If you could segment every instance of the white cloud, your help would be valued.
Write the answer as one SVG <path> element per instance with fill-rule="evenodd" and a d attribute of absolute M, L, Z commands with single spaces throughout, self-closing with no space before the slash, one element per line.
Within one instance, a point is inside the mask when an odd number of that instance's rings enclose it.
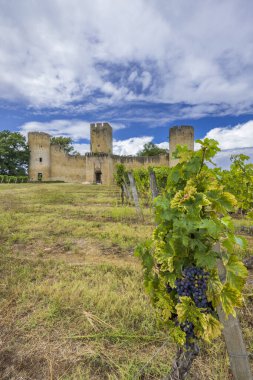
<path fill-rule="evenodd" d="M 90 152 L 90 144 L 79 144 L 75 143 L 74 145 L 73 143 L 73 146 L 75 150 L 76 151 L 82 155 L 83 155 L 88 152 Z"/>
<path fill-rule="evenodd" d="M 214 139 L 218 141 L 221 149 L 229 149 L 236 148 L 253 147 L 253 119 L 244 124 L 240 124 L 233 127 L 225 127 L 215 128 L 211 130 L 207 133 L 206 137 Z"/>
<path fill-rule="evenodd" d="M 249 162 L 253 163 L 253 148 L 239 148 L 237 149 L 231 149 L 222 151 L 217 153 L 213 160 L 215 164 L 219 167 L 221 167 L 224 169 L 229 169 L 231 163 L 230 159 L 231 155 L 236 154 L 242 154 L 246 155 L 250 157 L 249 161 L 246 162 L 250 163 Z"/>
<path fill-rule="evenodd" d="M 192 115 L 205 114 L 209 103 L 219 113 L 219 104 L 225 104 L 228 112 L 245 112 L 253 102 L 253 51 L 252 42 L 253 26 L 252 19 L 253 5 L 251 0 L 226 0 L 222 1 L 182 0 L 178 1 L 156 0 L 91 0 L 46 0 L 34 2 L 23 0 L 2 2 L 0 20 L 0 98 L 14 101 L 20 100 L 36 107 L 68 107 L 72 101 L 86 101 L 107 104 L 130 100 L 140 99 L 173 103 L 182 102 L 193 104 Z M 139 80 L 142 84 L 142 93 L 133 92 L 132 83 Z M 120 78 L 114 76 L 118 69 L 115 65 L 120 66 L 122 71 Z M 96 99 L 96 91 L 102 91 L 105 95 Z"/>
<path fill-rule="evenodd" d="M 65 120 L 54 120 L 47 122 L 40 122 L 34 121 L 28 122 L 20 126 L 19 130 L 25 135 L 29 132 L 35 131 L 48 133 L 52 136 L 58 136 L 71 137 L 73 141 L 77 142 L 81 139 L 90 139 L 90 122 L 81 120 L 73 119 L 69 120 L 63 119 Z M 117 130 L 125 128 L 124 124 L 116 123 L 111 123 L 113 130 Z"/>
<path fill-rule="evenodd" d="M 152 136 L 145 136 L 141 137 L 134 137 L 129 139 L 123 140 L 114 140 L 113 143 L 113 153 L 116 155 L 136 155 L 139 151 L 143 149 L 144 145 L 145 144 L 150 142 L 154 139 L 153 138 Z"/>
<path fill-rule="evenodd" d="M 159 148 L 165 149 L 169 150 L 169 142 L 163 142 L 156 144 Z"/>

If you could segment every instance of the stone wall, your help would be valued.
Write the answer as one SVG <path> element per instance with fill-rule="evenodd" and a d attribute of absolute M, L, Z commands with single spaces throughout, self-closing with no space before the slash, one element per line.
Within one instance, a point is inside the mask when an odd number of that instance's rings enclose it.
<path fill-rule="evenodd" d="M 62 149 L 57 145 L 53 144 L 55 145 L 51 145 L 50 152 L 51 150 L 51 175 L 50 180 L 54 181 L 59 180 L 69 182 L 86 182 L 86 161 L 84 156 L 72 156 L 68 154 Z"/>
<path fill-rule="evenodd" d="M 107 123 L 91 124 L 91 153 L 88 153 L 84 156 L 79 155 L 73 156 L 66 154 L 64 150 L 57 145 L 51 145 L 51 136 L 45 133 L 35 132 L 28 133 L 28 141 L 30 150 L 29 179 L 32 181 L 37 181 L 40 174 L 42 181 L 56 181 L 97 183 L 100 182 L 103 184 L 109 185 L 113 183 L 115 167 L 117 163 L 121 163 L 125 165 L 127 170 L 142 168 L 146 168 L 150 166 L 171 166 L 175 165 L 177 161 L 172 158 L 172 153 L 175 149 L 177 144 L 186 144 L 189 149 L 194 149 L 194 131 L 192 127 L 188 126 L 174 127 L 170 129 L 170 153 L 166 155 L 162 155 L 146 157 L 126 156 L 120 156 L 112 155 L 112 127 Z"/>
<path fill-rule="evenodd" d="M 156 156 L 139 156 L 141 157 L 133 156 L 113 156 L 114 166 L 118 163 L 120 163 L 124 164 L 127 170 L 142 168 L 147 168 L 150 166 L 169 166 L 169 155 L 158 155 Z"/>

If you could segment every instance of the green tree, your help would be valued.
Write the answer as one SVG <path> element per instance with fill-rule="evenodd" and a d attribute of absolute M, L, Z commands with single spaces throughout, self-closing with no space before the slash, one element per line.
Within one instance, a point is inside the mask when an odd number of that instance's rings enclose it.
<path fill-rule="evenodd" d="M 51 140 L 51 144 L 56 144 L 60 146 L 60 147 L 66 151 L 66 153 L 71 154 L 77 154 L 77 153 L 75 150 L 74 152 L 73 141 L 70 137 L 66 137 L 60 136 L 58 137 L 52 137 Z"/>
<path fill-rule="evenodd" d="M 167 154 L 168 152 L 168 150 L 167 149 L 159 148 L 158 146 L 151 142 L 144 144 L 144 146 L 142 150 L 137 153 L 137 156 L 154 156 L 163 154 Z"/>
<path fill-rule="evenodd" d="M 0 132 L 0 174 L 12 176 L 21 176 L 26 174 L 28 166 L 29 158 L 29 149 L 25 137 L 21 133 L 17 132 L 13 132 L 6 130 Z"/>

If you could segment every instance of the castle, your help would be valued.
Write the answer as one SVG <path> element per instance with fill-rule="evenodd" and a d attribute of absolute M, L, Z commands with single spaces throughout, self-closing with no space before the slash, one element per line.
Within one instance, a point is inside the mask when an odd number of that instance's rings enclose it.
<path fill-rule="evenodd" d="M 163 166 L 171 166 L 175 165 L 176 161 L 172 156 L 177 144 L 183 144 L 187 145 L 189 149 L 194 149 L 194 129 L 190 126 L 179 126 L 170 128 L 169 135 L 170 147 L 169 154 L 145 157 L 131 156 L 118 156 L 113 154 L 112 141 L 112 128 L 109 123 L 92 123 L 90 126 L 90 142 L 91 152 L 84 155 L 69 155 L 58 145 L 51 143 L 51 135 L 41 132 L 30 132 L 28 135 L 28 142 L 30 151 L 29 172 L 29 181 L 58 181 L 88 183 L 100 183 L 108 185 L 112 184 L 116 164 L 121 163 L 129 170 L 137 168 L 152 166 L 156 167 Z"/>

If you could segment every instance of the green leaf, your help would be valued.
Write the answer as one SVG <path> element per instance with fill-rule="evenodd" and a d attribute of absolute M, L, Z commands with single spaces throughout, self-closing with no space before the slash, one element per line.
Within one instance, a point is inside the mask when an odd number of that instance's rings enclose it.
<path fill-rule="evenodd" d="M 242 289 L 245 283 L 248 273 L 247 269 L 244 265 L 235 255 L 231 255 L 226 266 L 226 275 L 227 281 L 231 286 L 240 290 Z"/>
<path fill-rule="evenodd" d="M 216 267 L 217 253 L 213 251 L 209 251 L 204 253 L 203 252 L 195 251 L 194 256 L 194 258 L 196 261 L 197 266 L 210 270 Z"/>
<path fill-rule="evenodd" d="M 234 225 L 231 217 L 227 215 L 227 216 L 224 217 L 220 219 L 221 223 L 225 225 L 229 230 L 234 231 Z"/>
<path fill-rule="evenodd" d="M 237 203 L 235 196 L 228 192 L 224 192 L 224 193 L 220 195 L 219 200 L 221 205 L 228 211 L 233 211 Z"/>
<path fill-rule="evenodd" d="M 239 245 L 242 249 L 246 249 L 247 245 L 247 241 L 244 237 L 240 236 L 235 236 L 235 243 Z"/>
<path fill-rule="evenodd" d="M 199 224 L 199 228 L 202 229 L 206 229 L 208 234 L 213 237 L 215 238 L 217 237 L 219 232 L 220 232 L 220 228 L 214 220 L 210 219 L 203 219 Z"/>
<path fill-rule="evenodd" d="M 150 241 L 146 241 L 145 243 L 141 244 L 138 245 L 135 250 L 134 255 L 141 258 L 143 266 L 144 267 L 146 271 L 150 272 L 154 265 L 154 260 L 151 253 L 151 246 L 152 242 Z"/>
<path fill-rule="evenodd" d="M 233 252 L 234 250 L 235 240 L 234 235 L 230 234 L 229 235 L 228 233 L 227 238 L 223 239 L 221 242 L 222 247 L 226 249 L 229 252 Z"/>

